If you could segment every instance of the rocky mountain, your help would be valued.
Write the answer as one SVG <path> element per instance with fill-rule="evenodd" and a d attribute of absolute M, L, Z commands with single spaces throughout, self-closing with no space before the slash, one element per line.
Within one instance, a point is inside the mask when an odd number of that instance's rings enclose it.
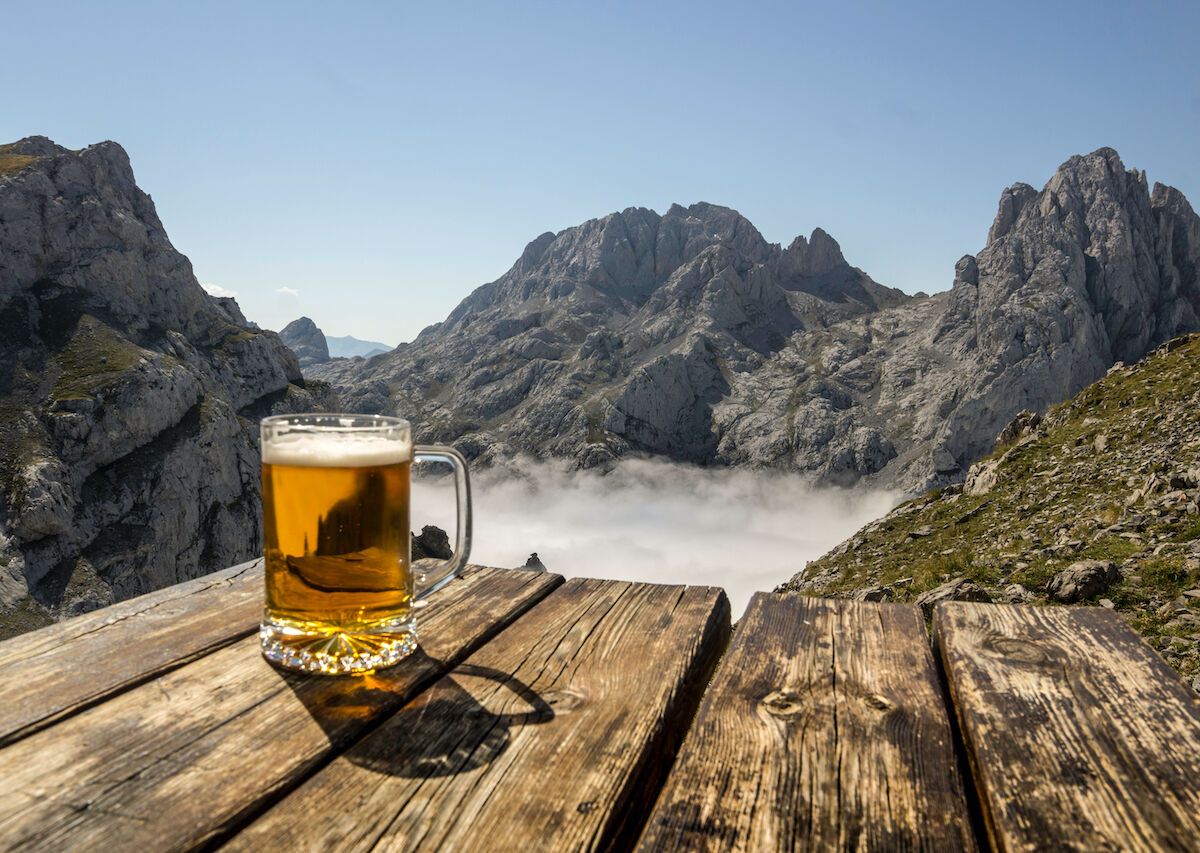
<path fill-rule="evenodd" d="M 784 589 L 872 600 L 915 600 L 926 605 L 945 598 L 1033 603 L 1086 603 L 1115 608 L 1200 691 L 1200 418 L 1200 334 L 1168 342 L 1135 366 L 1115 365 L 1104 378 L 1044 416 L 1024 412 L 1001 432 L 993 454 L 972 466 L 965 481 L 905 503 L 796 575 Z"/>
<path fill-rule="evenodd" d="M 249 325 L 232 299 L 212 299 L 198 284 L 187 259 L 173 248 L 148 196 L 136 186 L 126 151 L 110 141 L 73 152 L 39 136 L 0 149 L 0 636 L 230 565 L 260 552 L 260 495 L 256 422 L 265 413 L 335 407 L 326 387 L 303 380 L 295 357 L 274 334 Z"/>
<path fill-rule="evenodd" d="M 376 341 L 363 340 L 352 336 L 325 336 L 328 343 L 330 356 L 336 358 L 342 357 L 349 358 L 359 356 L 367 358 L 387 352 L 394 348 L 387 344 Z"/>
<path fill-rule="evenodd" d="M 286 325 L 279 334 L 281 340 L 296 354 L 302 368 L 324 363 L 336 358 L 370 357 L 388 352 L 393 348 L 381 342 L 367 341 L 350 336 L 326 336 L 313 320 L 307 317 L 301 317 Z"/>
<path fill-rule="evenodd" d="M 1125 169 L 1115 150 L 1102 149 L 1066 161 L 1041 191 L 1020 183 L 1004 191 L 984 249 L 957 262 L 951 290 L 913 298 L 881 285 L 845 260 L 835 239 L 819 229 L 785 247 L 768 243 L 740 213 L 713 205 L 674 206 L 663 215 L 636 207 L 533 240 L 508 272 L 473 292 L 442 322 L 424 330 L 416 340 L 369 362 L 335 362 L 311 367 L 312 375 L 329 379 L 352 409 L 401 413 L 416 421 L 424 439 L 450 442 L 484 464 L 516 454 L 569 457 L 582 467 L 604 466 L 627 454 L 655 454 L 686 462 L 799 470 L 826 484 L 867 482 L 913 491 L 962 479 L 970 462 L 989 450 L 996 433 L 1022 409 L 1041 410 L 1097 380 L 1117 360 L 1131 361 L 1178 333 L 1200 329 L 1200 220 L 1179 191 L 1157 184 L 1150 190 L 1144 172 Z"/>
<path fill-rule="evenodd" d="M 314 321 L 307 317 L 301 317 L 287 324 L 279 333 L 279 339 L 294 352 L 302 368 L 314 364 L 330 361 L 330 352 L 325 335 L 316 325 Z"/>

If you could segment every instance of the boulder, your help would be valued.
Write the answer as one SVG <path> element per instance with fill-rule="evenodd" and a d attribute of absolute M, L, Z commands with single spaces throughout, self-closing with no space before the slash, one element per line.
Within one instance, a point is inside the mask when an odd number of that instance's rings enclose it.
<path fill-rule="evenodd" d="M 998 482 L 1000 463 L 1000 458 L 992 458 L 972 464 L 969 469 L 963 487 L 963 494 L 970 496 L 978 496 L 986 494 L 993 490 Z"/>
<path fill-rule="evenodd" d="M 1051 578 L 1047 585 L 1047 595 L 1051 600 L 1063 603 L 1072 603 L 1091 598 L 1104 592 L 1121 576 L 1120 568 L 1115 562 L 1104 560 L 1084 560 L 1072 564 Z"/>
<path fill-rule="evenodd" d="M 958 577 L 924 593 L 917 597 L 915 603 L 921 607 L 926 617 L 930 618 L 936 604 L 946 601 L 991 602 L 991 597 L 987 591 L 973 581 L 964 577 Z"/>
<path fill-rule="evenodd" d="M 890 586 L 881 585 L 858 589 L 852 592 L 850 596 L 852 600 L 872 602 L 881 602 L 890 600 L 893 596 L 893 591 Z"/>
<path fill-rule="evenodd" d="M 1030 410 L 1025 410 L 1020 412 L 1001 430 L 996 439 L 996 446 L 1001 447 L 1024 442 L 1036 437 L 1038 428 L 1042 422 L 1042 416 Z"/>
<path fill-rule="evenodd" d="M 1002 602 L 1013 604 L 1025 604 L 1033 601 L 1034 597 L 1031 591 L 1021 584 L 1014 583 L 1006 585 L 1002 591 L 1001 598 Z"/>
<path fill-rule="evenodd" d="M 422 528 L 420 535 L 412 534 L 411 555 L 412 560 L 423 559 L 430 559 L 449 560 L 454 556 L 450 544 L 448 534 L 438 526 L 427 525 Z"/>
<path fill-rule="evenodd" d="M 542 562 L 536 552 L 532 552 L 521 568 L 524 569 L 539 572 L 546 572 L 547 568 Z"/>

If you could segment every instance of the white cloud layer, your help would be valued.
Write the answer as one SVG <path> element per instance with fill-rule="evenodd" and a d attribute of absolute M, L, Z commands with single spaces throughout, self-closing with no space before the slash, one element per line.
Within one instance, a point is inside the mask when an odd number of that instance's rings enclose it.
<path fill-rule="evenodd" d="M 557 463 L 522 463 L 516 471 L 485 470 L 474 476 L 474 544 L 470 561 L 494 566 L 519 567 L 534 550 L 550 571 L 565 575 L 724 587 L 737 619 L 754 591 L 769 590 L 894 506 L 899 496 L 892 492 L 812 488 L 797 475 L 739 469 L 707 469 L 646 460 L 626 460 L 610 474 L 572 471 Z M 414 484 L 413 528 L 435 522 L 453 535 L 453 489 L 444 481 L 425 481 Z"/>
<path fill-rule="evenodd" d="M 285 286 L 281 286 L 275 290 L 276 293 L 285 296 L 298 297 L 298 290 Z"/>
<path fill-rule="evenodd" d="M 201 285 L 204 290 L 212 296 L 217 297 L 237 297 L 237 292 L 225 288 L 217 284 L 209 282 Z"/>

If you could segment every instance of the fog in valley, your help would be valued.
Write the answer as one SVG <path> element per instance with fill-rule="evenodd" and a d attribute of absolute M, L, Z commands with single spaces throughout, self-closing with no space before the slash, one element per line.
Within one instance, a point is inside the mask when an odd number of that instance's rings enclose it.
<path fill-rule="evenodd" d="M 524 462 L 512 468 L 479 470 L 473 474 L 474 538 L 470 561 L 503 568 L 521 566 L 534 551 L 550 571 L 564 575 L 724 587 L 730 598 L 735 619 L 739 617 L 754 591 L 769 590 L 894 506 L 900 496 L 894 492 L 813 488 L 795 474 L 737 469 L 708 469 L 647 460 L 624 460 L 613 472 L 575 471 L 558 462 Z M 448 478 L 414 480 L 413 529 L 432 522 L 454 536 L 453 489 Z"/>

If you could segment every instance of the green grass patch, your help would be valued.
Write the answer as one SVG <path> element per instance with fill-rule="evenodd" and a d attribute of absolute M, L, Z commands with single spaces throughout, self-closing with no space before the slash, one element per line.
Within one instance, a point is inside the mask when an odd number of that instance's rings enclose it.
<path fill-rule="evenodd" d="M 86 314 L 81 316 L 71 337 L 63 348 L 52 357 L 60 372 L 52 393 L 54 400 L 87 399 L 117 379 L 143 356 L 143 351 L 96 318 Z"/>
<path fill-rule="evenodd" d="M 40 628 L 45 627 L 53 623 L 52 617 L 29 597 L 25 597 L 20 600 L 13 609 L 0 615 L 0 641 Z"/>
<path fill-rule="evenodd" d="M 225 336 L 222 342 L 222 347 L 239 344 L 255 339 L 261 333 L 250 330 L 242 330 Z"/>
<path fill-rule="evenodd" d="M 0 153 L 0 177 L 20 171 L 31 165 L 37 158 L 31 155 L 15 154 L 4 154 Z"/>
<path fill-rule="evenodd" d="M 11 174 L 26 168 L 38 159 L 36 156 L 16 153 L 12 151 L 15 145 L 11 144 L 0 145 L 0 176 Z"/>

